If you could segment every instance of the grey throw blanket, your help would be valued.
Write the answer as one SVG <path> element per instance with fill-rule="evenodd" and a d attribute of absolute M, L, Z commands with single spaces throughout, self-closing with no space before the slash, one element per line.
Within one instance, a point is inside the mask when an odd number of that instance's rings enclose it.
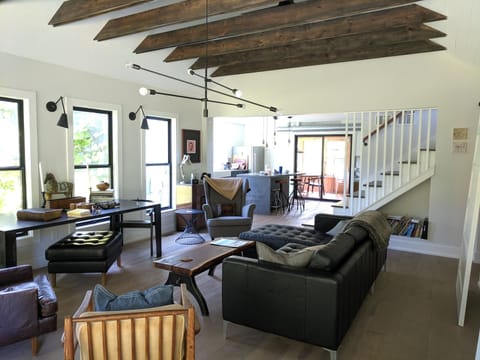
<path fill-rule="evenodd" d="M 357 215 L 351 220 L 348 222 L 343 231 L 345 231 L 349 228 L 353 226 L 357 226 L 361 227 L 367 231 L 374 244 L 377 249 L 384 249 L 388 247 L 390 235 L 392 230 L 385 216 L 381 212 L 377 211 L 366 211 Z"/>

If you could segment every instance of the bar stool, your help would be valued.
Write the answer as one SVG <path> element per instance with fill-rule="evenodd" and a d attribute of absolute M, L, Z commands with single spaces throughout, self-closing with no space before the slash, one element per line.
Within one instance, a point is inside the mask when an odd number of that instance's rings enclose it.
<path fill-rule="evenodd" d="M 287 195 L 288 194 L 288 180 L 286 179 L 284 180 L 276 180 L 275 183 L 278 184 L 279 188 L 279 193 L 280 203 L 282 210 L 282 214 L 284 214 L 286 209 L 288 209 L 289 203 L 289 199 Z M 287 189 L 285 192 L 284 189 L 283 185 L 287 185 Z"/>
<path fill-rule="evenodd" d="M 291 182 L 293 186 L 293 189 L 289 197 L 289 202 L 288 211 L 292 210 L 296 203 L 297 210 L 299 209 L 303 211 L 304 209 L 305 211 L 305 200 L 302 194 L 303 187 L 303 183 L 301 178 L 293 178 L 292 177 Z"/>
<path fill-rule="evenodd" d="M 280 191 L 281 191 L 280 187 L 276 188 L 272 188 L 271 191 L 272 192 L 271 197 L 271 208 L 272 210 L 276 210 L 276 214 L 278 215 L 279 211 L 283 211 L 280 195 Z"/>

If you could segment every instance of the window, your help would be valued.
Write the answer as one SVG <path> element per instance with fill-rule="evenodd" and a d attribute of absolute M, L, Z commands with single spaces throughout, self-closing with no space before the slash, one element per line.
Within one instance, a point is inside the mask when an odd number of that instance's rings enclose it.
<path fill-rule="evenodd" d="M 73 107 L 73 141 L 74 167 L 75 171 L 74 175 L 75 191 L 77 195 L 83 195 L 88 197 L 90 188 L 96 190 L 95 185 L 102 181 L 113 184 L 113 168 L 112 123 L 112 112 L 110 111 L 79 107 Z"/>
<path fill-rule="evenodd" d="M 148 120 L 149 130 L 145 131 L 145 166 L 146 194 L 147 198 L 161 203 L 163 209 L 172 207 L 172 153 L 171 149 L 172 137 L 172 119 L 166 118 L 148 116 Z"/>
<path fill-rule="evenodd" d="M 10 98 L 0 97 L 0 197 L 0 213 L 4 213 L 13 212 L 21 208 L 27 207 L 26 191 L 25 164 L 24 122 L 23 105 L 23 100 Z"/>

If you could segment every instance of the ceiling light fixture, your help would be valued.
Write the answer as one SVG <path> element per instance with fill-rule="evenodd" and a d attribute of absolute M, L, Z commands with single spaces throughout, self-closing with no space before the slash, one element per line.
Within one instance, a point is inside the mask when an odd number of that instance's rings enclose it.
<path fill-rule="evenodd" d="M 190 85 L 201 89 L 205 89 L 205 87 L 196 83 L 195 83 L 166 74 L 149 69 L 137 64 L 127 63 L 125 66 L 130 69 L 143 71 L 147 72 Z M 155 90 L 149 89 L 143 87 L 139 89 L 140 95 L 144 96 L 149 95 L 160 95 L 176 97 L 194 100 L 204 101 L 204 98 L 193 97 L 189 96 L 175 94 L 163 92 L 159 92 Z M 279 108 L 272 106 L 265 105 L 246 99 L 242 98 L 241 101 L 257 106 L 261 107 L 273 112 L 277 112 Z M 207 87 L 207 90 L 223 96 L 225 96 L 239 100 L 237 96 L 213 89 Z M 207 102 L 223 104 L 235 106 L 241 108 L 245 108 L 245 104 L 229 103 L 218 101 L 212 100 L 207 98 Z M 148 92 L 152 91 L 152 93 Z"/>
<path fill-rule="evenodd" d="M 136 120 L 136 116 L 139 111 L 141 111 L 143 116 L 142 118 L 141 129 L 148 130 L 149 128 L 148 123 L 148 119 L 144 112 L 143 107 L 141 104 L 138 109 L 134 112 L 130 112 L 129 115 L 129 119 L 133 121 Z"/>
<path fill-rule="evenodd" d="M 238 89 L 231 88 L 216 81 L 210 78 L 206 78 L 206 81 L 217 85 L 226 89 L 230 91 L 235 97 L 240 98 L 242 97 L 242 91 Z M 193 76 L 196 76 L 202 78 L 205 82 L 205 80 L 204 76 L 201 75 L 196 73 L 193 69 L 189 69 L 188 68 L 187 73 Z"/>
<path fill-rule="evenodd" d="M 162 92 L 152 89 L 148 89 L 142 86 L 139 90 L 139 94 L 143 96 L 152 95 L 161 95 L 181 98 L 200 101 L 203 102 L 206 100 L 203 98 L 194 97 L 188 96 Z M 240 108 L 245 108 L 245 105 L 240 103 L 231 103 L 222 101 L 207 99 L 208 102 L 221 104 L 226 105 L 234 106 Z"/>
<path fill-rule="evenodd" d="M 57 126 L 65 128 L 68 128 L 68 120 L 62 96 L 60 96 L 60 98 L 56 101 L 51 101 L 47 102 L 46 107 L 49 112 L 55 112 L 57 109 L 57 103 L 61 101 L 63 112 L 60 116 L 60 117 L 57 123 Z"/>

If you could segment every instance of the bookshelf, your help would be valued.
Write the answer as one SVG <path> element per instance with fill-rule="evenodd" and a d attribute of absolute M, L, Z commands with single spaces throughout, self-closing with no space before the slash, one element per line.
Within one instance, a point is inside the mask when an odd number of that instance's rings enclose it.
<path fill-rule="evenodd" d="M 415 238 L 423 240 L 428 240 L 428 218 L 422 218 L 406 216 L 388 216 L 387 219 L 392 228 L 392 235 L 410 238 Z"/>

